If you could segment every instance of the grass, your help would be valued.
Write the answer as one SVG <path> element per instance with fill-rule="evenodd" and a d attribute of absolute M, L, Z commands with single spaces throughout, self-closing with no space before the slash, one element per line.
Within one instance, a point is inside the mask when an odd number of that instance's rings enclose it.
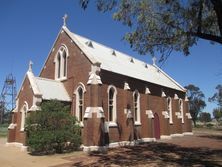
<path fill-rule="evenodd" d="M 0 137 L 6 137 L 8 132 L 8 124 L 0 124 Z"/>

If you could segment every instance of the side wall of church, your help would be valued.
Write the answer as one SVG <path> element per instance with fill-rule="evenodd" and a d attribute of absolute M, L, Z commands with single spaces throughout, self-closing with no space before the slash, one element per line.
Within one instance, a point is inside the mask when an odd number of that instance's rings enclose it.
<path fill-rule="evenodd" d="M 102 90 L 102 104 L 105 114 L 105 121 L 108 121 L 108 92 L 107 92 L 109 85 L 115 86 L 117 90 L 117 98 L 116 102 L 117 110 L 117 126 L 109 127 L 109 141 L 111 142 L 128 141 L 130 136 L 132 134 L 130 129 L 127 125 L 127 121 L 125 109 L 127 108 L 127 104 L 130 105 L 131 110 L 134 116 L 133 97 L 133 91 L 138 90 L 140 97 L 140 115 L 141 125 L 134 125 L 134 127 L 131 127 L 133 132 L 133 139 L 154 138 L 154 127 L 153 118 L 148 118 L 148 115 L 146 114 L 146 110 L 152 110 L 153 114 L 157 113 L 159 118 L 160 128 L 160 135 L 165 135 L 176 134 L 190 131 L 189 126 L 184 124 L 189 124 L 188 120 L 183 123 L 182 124 L 182 120 L 176 116 L 176 112 L 180 112 L 179 109 L 179 100 L 174 100 L 174 94 L 177 94 L 179 98 L 183 99 L 184 112 L 184 120 L 187 120 L 185 113 L 189 112 L 187 107 L 185 107 L 187 102 L 184 101 L 185 97 L 185 93 L 175 90 L 157 85 L 149 83 L 117 74 L 110 72 L 102 70 L 101 73 L 102 83 L 103 81 Z M 167 110 L 167 97 L 171 97 L 172 101 L 173 122 L 171 125 L 169 122 L 169 118 L 165 118 L 162 112 Z M 130 90 L 124 90 L 124 83 L 126 82 L 129 84 Z M 148 87 L 151 93 L 152 94 L 145 94 L 145 88 Z M 166 97 L 161 97 L 162 90 L 164 90 Z"/>
<path fill-rule="evenodd" d="M 33 102 L 33 93 L 32 89 L 30 85 L 29 78 L 28 80 L 27 76 L 26 76 L 23 83 L 21 87 L 21 89 L 18 95 L 18 100 L 19 98 L 18 104 L 18 108 L 17 112 L 14 112 L 12 116 L 12 123 L 16 124 L 16 125 L 15 129 L 9 130 L 8 138 L 8 142 L 16 142 L 21 143 L 25 145 L 26 141 L 26 136 L 25 131 L 21 130 L 21 126 L 22 110 L 25 104 L 25 102 L 27 103 L 29 108 L 32 106 Z"/>

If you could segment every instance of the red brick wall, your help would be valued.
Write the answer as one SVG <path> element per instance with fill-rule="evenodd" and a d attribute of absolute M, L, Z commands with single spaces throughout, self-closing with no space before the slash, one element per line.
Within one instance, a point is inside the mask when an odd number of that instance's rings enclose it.
<path fill-rule="evenodd" d="M 20 91 L 18 95 L 19 102 L 18 105 L 18 112 L 13 113 L 12 120 L 12 122 L 17 124 L 17 125 L 14 130 L 9 130 L 9 132 L 8 137 L 9 137 L 8 141 L 13 142 L 17 142 L 25 144 L 25 133 L 22 131 L 20 131 L 21 127 L 21 111 L 25 101 L 29 104 L 28 105 L 29 109 L 32 105 L 33 103 L 33 92 L 31 88 L 29 80 L 26 75 Z"/>
<path fill-rule="evenodd" d="M 181 119 L 176 118 L 175 112 L 179 112 L 179 105 L 178 100 L 173 100 L 175 92 L 180 98 L 185 99 L 185 93 L 175 90 L 157 85 L 138 80 L 117 74 L 113 74 L 113 73 L 103 70 L 101 72 L 102 83 L 103 81 L 102 90 L 102 104 L 105 114 L 107 122 L 108 116 L 108 97 L 107 90 L 109 85 L 114 85 L 117 89 L 117 121 L 118 127 L 113 127 L 109 129 L 109 135 L 110 141 L 114 141 L 127 140 L 129 136 L 125 135 L 130 134 L 130 130 L 126 127 L 126 116 L 124 113 L 124 109 L 126 108 L 126 104 L 130 103 L 132 112 L 133 112 L 133 92 L 137 89 L 140 94 L 140 100 L 141 122 L 141 126 L 135 126 L 134 132 L 135 138 L 144 138 L 153 137 L 153 120 L 149 118 L 146 114 L 146 110 L 152 110 L 153 112 L 158 114 L 160 121 L 160 135 L 168 135 L 176 133 L 182 133 L 182 126 Z M 162 90 L 164 90 L 165 94 L 172 98 L 173 123 L 171 126 L 169 123 L 169 119 L 164 118 L 161 111 L 167 111 L 167 107 L 166 98 L 161 97 Z M 128 98 L 126 95 L 127 91 L 123 89 L 124 85 L 124 81 L 128 83 L 131 89 L 128 92 Z M 151 95 L 145 95 L 145 87 L 147 87 L 150 89 Z M 184 113 L 188 111 L 184 108 Z"/>

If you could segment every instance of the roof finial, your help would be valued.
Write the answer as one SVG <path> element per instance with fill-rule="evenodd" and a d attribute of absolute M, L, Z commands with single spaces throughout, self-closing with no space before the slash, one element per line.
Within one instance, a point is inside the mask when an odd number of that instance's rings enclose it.
<path fill-rule="evenodd" d="M 68 18 L 68 15 L 66 13 L 63 17 L 63 26 L 66 26 L 66 22 Z"/>
<path fill-rule="evenodd" d="M 153 65 L 156 65 L 156 60 L 157 60 L 155 56 L 152 57 Z"/>
<path fill-rule="evenodd" d="M 29 67 L 28 71 L 31 72 L 32 72 L 32 67 L 33 63 L 30 59 L 29 66 Z"/>

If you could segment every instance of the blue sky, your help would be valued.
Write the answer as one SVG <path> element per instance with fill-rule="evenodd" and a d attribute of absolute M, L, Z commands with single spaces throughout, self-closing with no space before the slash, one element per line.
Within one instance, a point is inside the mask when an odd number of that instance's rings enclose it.
<path fill-rule="evenodd" d="M 129 30 L 118 22 L 112 20 L 112 16 L 108 13 L 104 14 L 97 12 L 92 3 L 86 11 L 82 10 L 79 5 L 78 0 L 40 0 L 36 1 L 24 0 L 1 0 L 0 5 L 0 55 L 1 59 L 0 64 L 0 91 L 2 89 L 6 75 L 12 72 L 16 78 L 17 84 L 17 89 L 19 89 L 28 67 L 29 60 L 32 60 L 34 64 L 33 69 L 35 75 L 38 75 L 49 52 L 63 23 L 62 17 L 66 12 L 68 15 L 67 27 L 73 32 L 89 38 L 142 60 L 152 63 L 150 55 L 142 56 L 132 51 L 127 42 L 121 40 L 125 33 Z M 206 100 L 214 94 L 216 85 L 222 82 L 222 45 L 211 45 L 208 41 L 200 40 L 196 46 L 192 47 L 190 56 L 186 57 L 181 54 L 183 53 L 173 53 L 163 67 L 163 70 L 183 86 L 187 85 L 191 83 L 197 86 L 202 90 L 206 97 Z M 203 110 L 206 111 L 211 112 L 216 105 L 207 102 L 207 107 Z"/>

